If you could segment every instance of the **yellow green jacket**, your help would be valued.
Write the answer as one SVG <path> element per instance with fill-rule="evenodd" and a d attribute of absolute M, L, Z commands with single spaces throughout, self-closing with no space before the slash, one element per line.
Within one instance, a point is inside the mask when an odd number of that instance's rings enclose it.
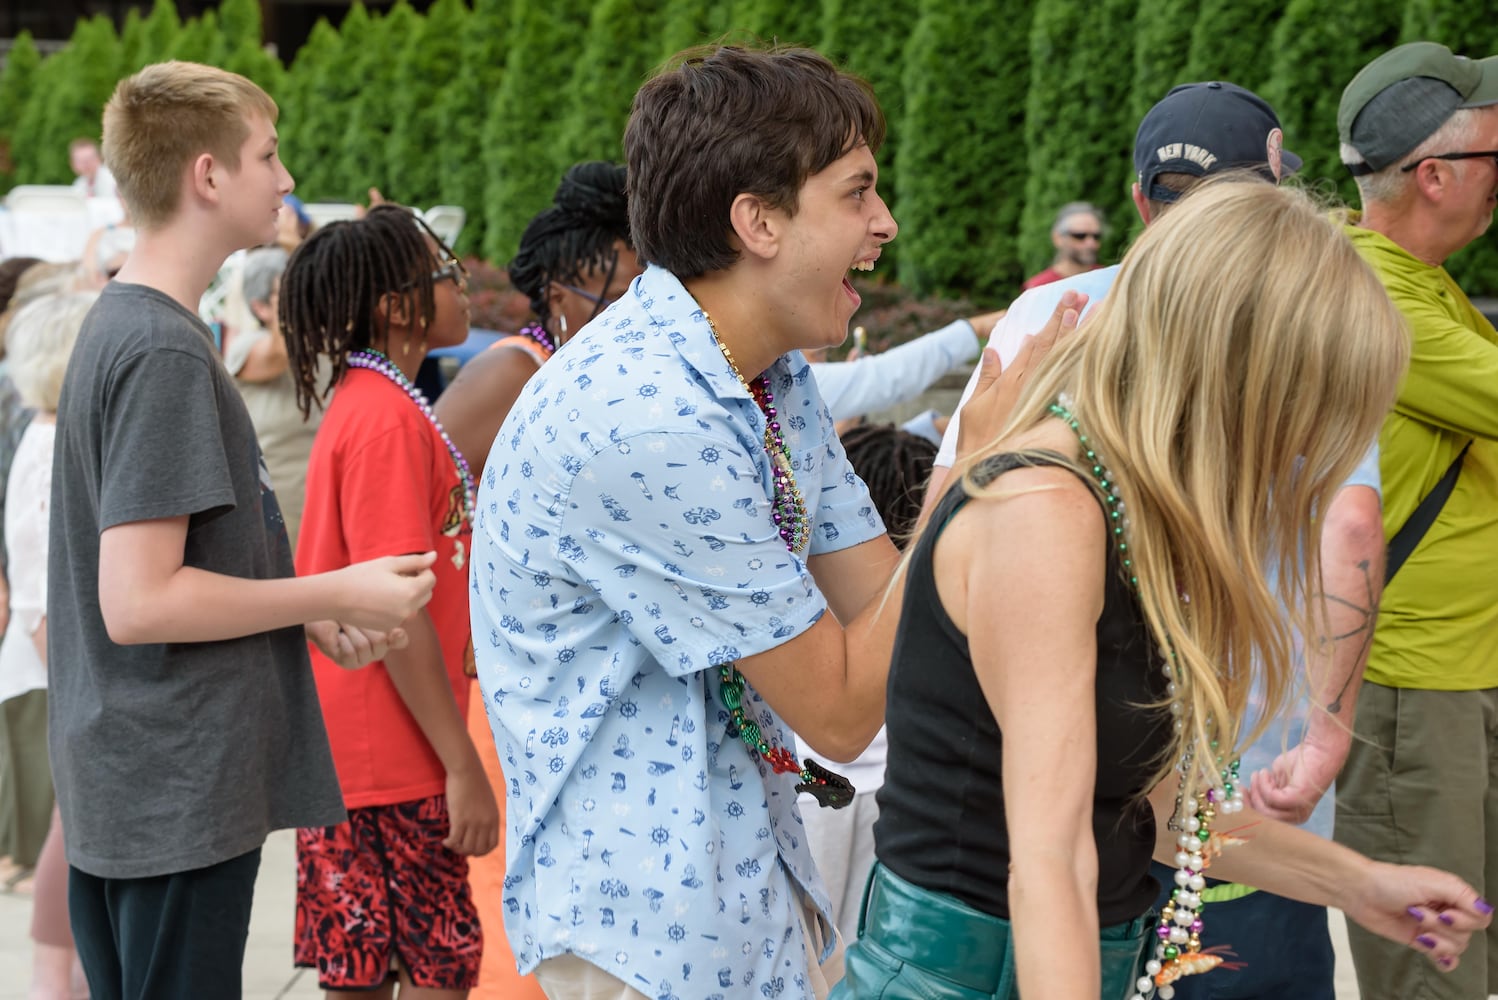
<path fill-rule="evenodd" d="M 1366 675 L 1370 681 L 1391 687 L 1439 690 L 1469 690 L 1498 687 L 1498 333 L 1442 268 L 1425 264 L 1381 234 L 1349 224 L 1346 231 L 1408 321 L 1412 336 L 1412 364 L 1380 435 L 1385 537 L 1390 540 L 1441 478 L 1464 445 L 1472 441 L 1457 482 L 1440 515 L 1384 593 Z"/>

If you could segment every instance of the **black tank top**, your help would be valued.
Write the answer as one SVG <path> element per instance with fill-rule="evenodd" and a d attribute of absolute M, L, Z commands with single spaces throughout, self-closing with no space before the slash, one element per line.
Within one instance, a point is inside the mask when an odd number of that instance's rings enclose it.
<path fill-rule="evenodd" d="M 975 675 L 967 641 L 941 605 L 933 573 L 933 550 L 942 529 L 969 497 L 958 482 L 932 512 L 933 529 L 921 537 L 912 556 L 890 672 L 887 709 L 888 759 L 875 830 L 877 858 L 898 876 L 921 887 L 949 894 L 981 911 L 1007 919 L 1009 847 L 1002 779 L 1003 738 Z M 1103 609 L 1098 623 L 1096 701 L 1098 760 L 1093 808 L 1093 829 L 1098 852 L 1098 904 L 1101 927 L 1130 920 L 1148 910 L 1159 890 L 1149 871 L 1155 836 L 1154 814 L 1142 795 L 1173 732 L 1168 710 L 1140 707 L 1164 700 L 1166 683 L 1159 656 L 1130 585 L 1110 543 Z M 979 469 L 978 482 L 987 482 L 1014 468 L 1041 465 L 1065 466 L 1060 456 L 1034 452 L 996 454 Z"/>

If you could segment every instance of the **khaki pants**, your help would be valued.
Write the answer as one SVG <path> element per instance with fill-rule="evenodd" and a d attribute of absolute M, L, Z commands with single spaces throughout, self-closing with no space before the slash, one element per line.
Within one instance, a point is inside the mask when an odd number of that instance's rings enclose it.
<path fill-rule="evenodd" d="M 1498 689 L 1458 692 L 1393 689 L 1367 681 L 1360 692 L 1351 751 L 1337 785 L 1335 840 L 1375 859 L 1394 863 L 1427 865 L 1456 873 L 1489 898 L 1498 893 Z M 1417 951 L 1371 934 L 1349 922 L 1348 932 L 1362 1000 L 1474 1000 L 1498 990 L 1498 925 L 1473 938 L 1456 971 L 1444 974 Z"/>
<path fill-rule="evenodd" d="M 650 1000 L 646 996 L 592 963 L 575 955 L 570 954 L 542 961 L 534 974 L 549 1000 Z M 833 932 L 837 939 L 832 955 L 824 962 L 812 965 L 809 970 L 809 981 L 817 1000 L 826 1000 L 832 988 L 843 976 L 843 942 L 834 927 Z M 810 954 L 819 956 L 827 939 L 819 931 L 820 924 L 814 908 L 804 902 L 798 915 Z"/>

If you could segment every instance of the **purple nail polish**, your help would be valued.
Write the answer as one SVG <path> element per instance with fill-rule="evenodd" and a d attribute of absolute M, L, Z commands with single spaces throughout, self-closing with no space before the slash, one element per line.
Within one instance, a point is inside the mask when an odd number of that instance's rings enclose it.
<path fill-rule="evenodd" d="M 1438 963 L 1443 969 L 1450 970 L 1454 965 L 1453 960 L 1449 957 L 1441 957 L 1438 961 Z"/>
<path fill-rule="evenodd" d="M 1420 935 L 1415 940 L 1418 944 L 1427 949 L 1434 949 L 1437 943 L 1434 938 L 1427 935 Z"/>
<path fill-rule="evenodd" d="M 1480 913 L 1484 915 L 1491 915 L 1494 910 L 1493 906 L 1482 897 L 1478 897 L 1473 903 L 1473 907 Z"/>
<path fill-rule="evenodd" d="M 1425 917 L 1425 913 L 1421 908 L 1414 906 L 1407 907 L 1407 914 L 1417 921 L 1422 921 Z"/>
<path fill-rule="evenodd" d="M 1438 914 L 1438 918 L 1440 921 L 1448 926 L 1454 925 L 1454 920 L 1448 913 L 1442 912 Z"/>

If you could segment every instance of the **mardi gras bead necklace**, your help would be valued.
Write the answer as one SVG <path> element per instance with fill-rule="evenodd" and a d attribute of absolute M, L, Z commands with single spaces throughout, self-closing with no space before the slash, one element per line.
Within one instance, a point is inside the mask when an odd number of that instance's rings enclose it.
<path fill-rule="evenodd" d="M 525 325 L 519 330 L 518 335 L 530 338 L 539 344 L 545 351 L 548 357 L 557 351 L 557 344 L 541 323 L 537 322 L 532 322 Z"/>
<path fill-rule="evenodd" d="M 1154 950 L 1130 1000 L 1171 1000 L 1175 992 L 1172 983 L 1185 976 L 1208 971 L 1224 961 L 1220 956 L 1202 952 L 1202 893 L 1206 886 L 1204 872 L 1215 845 L 1210 826 L 1218 813 L 1232 814 L 1242 810 L 1244 803 L 1236 758 L 1224 765 L 1219 755 L 1217 763 L 1221 768 L 1222 790 L 1209 786 L 1202 801 L 1178 793 L 1170 828 L 1178 833 L 1174 880 L 1170 901 L 1162 908 L 1155 930 Z M 1116 482 L 1071 411 L 1071 401 L 1063 395 L 1048 411 L 1065 422 L 1077 436 L 1087 466 L 1095 478 L 1108 507 L 1108 527 L 1123 568 L 1137 594 L 1138 582 L 1127 540 L 1125 506 Z M 1175 733 L 1183 732 L 1185 711 L 1180 692 L 1185 680 L 1169 649 L 1162 670 L 1165 675 Z M 1177 767 L 1183 782 L 1197 765 L 1195 739 L 1187 740 Z"/>
<path fill-rule="evenodd" d="M 474 479 L 469 464 L 453 443 L 423 394 L 385 354 L 371 349 L 362 349 L 350 353 L 347 362 L 350 367 L 366 369 L 381 374 L 402 389 L 433 426 L 446 447 L 460 476 L 463 489 L 463 516 L 468 523 L 472 523 L 476 506 Z"/>
<path fill-rule="evenodd" d="M 768 376 L 762 372 L 752 384 L 744 377 L 710 317 L 704 313 L 715 340 L 730 368 L 763 413 L 765 420 L 763 442 L 774 471 L 772 517 L 782 540 L 791 553 L 799 555 L 809 546 L 811 530 L 803 496 L 795 482 L 789 451 L 781 431 Z M 731 717 L 729 736 L 738 735 L 751 752 L 764 759 L 776 774 L 791 773 L 801 778 L 794 790 L 811 794 L 821 807 L 843 808 L 853 800 L 855 789 L 848 780 L 809 758 L 798 764 L 794 755 L 784 746 L 771 746 L 757 723 L 747 717 L 742 707 L 745 679 L 732 661 L 719 666 L 721 698 Z"/>

